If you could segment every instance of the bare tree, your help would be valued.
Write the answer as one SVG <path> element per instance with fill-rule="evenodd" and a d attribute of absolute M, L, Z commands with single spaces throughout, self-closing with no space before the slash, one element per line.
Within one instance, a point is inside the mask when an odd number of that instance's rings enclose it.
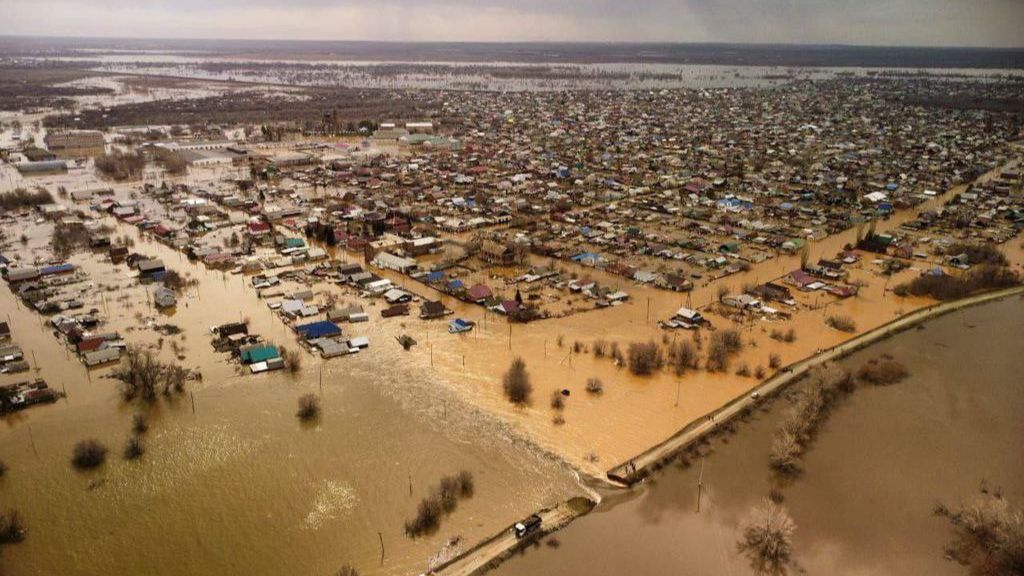
<path fill-rule="evenodd" d="M 741 537 L 737 546 L 738 550 L 747 557 L 755 573 L 764 576 L 784 576 L 790 569 L 795 568 L 792 543 L 796 525 L 786 510 L 780 505 L 766 498 L 761 504 L 752 509 L 747 518 L 741 525 Z"/>

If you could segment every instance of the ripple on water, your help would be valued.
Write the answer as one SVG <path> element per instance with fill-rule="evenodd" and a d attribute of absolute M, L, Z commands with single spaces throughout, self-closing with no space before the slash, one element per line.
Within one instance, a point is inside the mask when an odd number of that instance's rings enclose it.
<path fill-rule="evenodd" d="M 132 499 L 137 496 L 156 496 L 180 490 L 181 486 L 196 480 L 204 473 L 250 455 L 256 451 L 259 442 L 239 436 L 223 423 L 204 426 L 175 427 L 158 433 L 148 442 L 149 449 L 141 462 L 114 467 L 106 480 L 107 486 L 115 498 Z"/>
<path fill-rule="evenodd" d="M 356 506 L 358 499 L 353 489 L 348 485 L 334 480 L 326 479 L 321 482 L 317 490 L 312 509 L 305 517 L 304 524 L 305 529 L 317 530 L 325 523 L 336 518 L 339 514 L 346 515 Z"/>

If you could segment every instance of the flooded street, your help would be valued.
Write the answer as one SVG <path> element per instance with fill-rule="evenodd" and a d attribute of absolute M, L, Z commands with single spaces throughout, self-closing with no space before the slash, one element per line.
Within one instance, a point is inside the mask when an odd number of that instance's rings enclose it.
<path fill-rule="evenodd" d="M 328 362 L 322 363 L 307 354 L 301 374 L 242 375 L 211 348 L 207 326 L 248 317 L 254 330 L 290 345 L 291 334 L 239 277 L 206 270 L 160 244 L 138 238 L 135 249 L 164 259 L 169 266 L 200 281 L 167 317 L 150 310 L 145 290 L 125 277 L 127 270 L 86 252 L 70 258 L 94 280 L 119 289 L 85 295 L 85 307 L 106 311 L 110 329 L 117 329 L 132 342 L 159 346 L 160 334 L 143 326 L 169 322 L 181 328 L 182 365 L 202 370 L 203 381 L 190 383 L 196 409 L 188 395 L 153 405 L 146 454 L 139 462 L 122 461 L 120 454 L 135 408 L 122 402 L 114 381 L 102 377 L 110 368 L 89 371 L 4 286 L 0 295 L 0 317 L 10 318 L 14 338 L 38 372 L 2 376 L 3 385 L 36 376 L 67 392 L 67 399 L 5 418 L 0 455 L 10 469 L 2 479 L 4 504 L 21 510 L 31 535 L 22 545 L 5 550 L 0 565 L 2 574 L 326 574 L 349 562 L 363 573 L 408 574 L 426 570 L 426 560 L 451 537 L 462 536 L 462 547 L 500 529 L 511 519 L 580 492 L 571 470 L 518 441 L 490 418 L 466 406 L 420 368 L 389 338 L 380 337 L 373 348 L 342 362 Z M 414 541 L 403 535 L 403 523 L 415 514 L 417 502 L 445 475 L 464 469 L 475 475 L 475 495 L 444 520 L 438 533 Z M 73 443 L 92 436 L 111 449 L 107 464 L 95 472 L 76 472 L 69 463 Z M 323 415 L 316 426 L 303 425 L 295 418 L 296 398 L 307 392 L 322 394 Z M 30 248 L 46 243 L 47 233 L 40 227 L 30 230 Z M 160 346 L 159 358 L 173 362 L 172 346 Z M 131 227 L 121 227 L 115 233 L 135 233 Z"/>
<path fill-rule="evenodd" d="M 1017 296 L 929 321 L 923 329 L 909 331 L 852 355 L 842 363 L 852 368 L 884 352 L 891 353 L 909 368 L 911 377 L 892 387 L 862 387 L 834 412 L 805 458 L 803 474 L 781 492 L 796 523 L 796 561 L 810 574 L 914 574 L 955 575 L 965 573 L 963 567 L 943 559 L 943 547 L 952 534 L 944 520 L 932 516 L 932 506 L 939 501 L 954 505 L 972 500 L 982 482 L 1001 489 L 1011 502 L 1024 499 L 1024 465 L 1018 455 L 1024 427 L 1018 416 L 1024 408 L 1024 393 L 1019 384 L 1024 362 L 1017 351 L 1024 333 L 1024 308 Z M 775 484 L 767 461 L 772 435 L 788 404 L 781 399 L 738 426 L 738 433 L 711 440 L 712 455 L 685 468 L 675 463 L 630 494 L 610 497 L 595 511 L 552 537 L 557 543 L 536 547 L 502 565 L 495 574 L 751 574 L 746 559 L 737 554 L 738 524 Z M 702 473 L 705 490 L 697 512 L 697 482 Z"/>

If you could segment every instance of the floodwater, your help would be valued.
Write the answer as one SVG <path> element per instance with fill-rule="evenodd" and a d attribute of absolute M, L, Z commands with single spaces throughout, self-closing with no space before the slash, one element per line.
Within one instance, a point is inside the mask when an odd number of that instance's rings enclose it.
<path fill-rule="evenodd" d="M 85 311 L 95 307 L 129 342 L 157 347 L 161 337 L 150 325 L 169 322 L 183 329 L 182 336 L 165 338 L 158 357 L 176 362 L 170 340 L 183 350 L 183 366 L 201 369 L 204 381 L 189 384 L 190 395 L 155 405 L 142 461 L 126 462 L 120 457 L 135 408 L 121 402 L 114 381 L 102 377 L 110 368 L 88 371 L 42 324 L 41 317 L 16 301 L 6 284 L 0 288 L 0 317 L 10 319 L 14 338 L 37 371 L 0 377 L 2 385 L 38 375 L 69 396 L 53 405 L 35 407 L 5 418 L 0 429 L 0 457 L 10 468 L 0 482 L 0 505 L 19 509 L 29 528 L 25 542 L 3 548 L 0 573 L 12 576 L 66 574 L 328 574 L 349 562 L 365 574 L 410 574 L 427 569 L 427 559 L 456 535 L 464 548 L 536 509 L 582 493 L 574 472 L 452 394 L 447 383 L 423 369 L 393 341 L 366 325 L 373 346 L 357 356 L 324 362 L 304 352 L 302 374 L 241 375 L 210 347 L 209 326 L 248 317 L 252 331 L 294 348 L 293 335 L 239 277 L 204 270 L 165 246 L 139 238 L 132 227 L 121 226 L 114 232 L 136 237 L 136 251 L 162 258 L 169 267 L 200 280 L 170 315 L 158 315 L 147 306 L 148 296 L 123 266 L 116 267 L 96 255 L 81 253 L 71 257 L 97 285 L 84 295 Z M 465 469 L 474 473 L 476 493 L 443 521 L 439 532 L 416 541 L 403 535 L 403 522 L 414 515 L 417 503 L 442 476 Z M 93 436 L 111 448 L 107 463 L 96 472 L 78 473 L 69 464 L 73 444 Z M 302 426 L 295 417 L 297 397 L 310 391 L 322 397 L 323 415 L 316 426 Z M 36 226 L 22 219 L 16 225 L 30 237 L 28 245 L 4 251 L 43 255 L 49 224 Z"/>
<path fill-rule="evenodd" d="M 912 376 L 890 387 L 861 387 L 832 414 L 804 461 L 805 473 L 782 491 L 797 528 L 795 541 L 796 559 L 808 574 L 867 575 L 901 574 L 962 575 L 965 569 L 944 559 L 942 550 L 950 535 L 946 522 L 931 515 L 936 501 L 954 505 L 972 500 L 982 483 L 999 488 L 1018 506 L 1024 499 L 1024 461 L 1020 457 L 1020 440 L 1024 435 L 1024 391 L 1019 384 L 1024 361 L 1019 353 L 1024 331 L 1024 310 L 1020 298 L 1015 297 L 931 320 L 921 329 L 908 331 L 856 353 L 841 363 L 852 368 L 887 351 L 906 364 Z M 508 561 L 493 573 L 500 575 L 638 574 L 751 574 L 746 559 L 735 552 L 739 523 L 775 484 L 767 463 L 771 439 L 788 403 L 782 398 L 738 426 L 738 433 L 711 440 L 712 453 L 685 468 L 675 463 L 630 493 L 609 498 L 595 511 L 554 536 L 555 544 L 538 546 Z M 702 475 L 705 488 L 697 511 L 697 481 Z"/>

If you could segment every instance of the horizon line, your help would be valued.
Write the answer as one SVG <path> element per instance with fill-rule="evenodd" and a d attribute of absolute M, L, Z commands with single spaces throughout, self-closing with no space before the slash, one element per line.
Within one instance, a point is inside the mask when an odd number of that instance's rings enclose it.
<path fill-rule="evenodd" d="M 1024 51 L 1024 45 L 1012 46 L 893 44 L 823 43 L 811 42 L 763 42 L 718 40 L 714 41 L 691 42 L 676 40 L 645 41 L 641 40 L 408 40 L 362 39 L 290 38 L 263 38 L 243 37 L 233 38 L 197 36 L 193 37 L 156 37 L 83 35 L 79 36 L 35 34 L 0 33 L 0 39 L 100 40 L 143 41 L 192 41 L 237 42 L 355 43 L 403 45 L 483 44 L 498 45 L 542 45 L 546 44 L 569 45 L 644 46 L 714 46 L 769 47 L 836 48 L 903 49 L 938 50 L 963 50 Z"/>

